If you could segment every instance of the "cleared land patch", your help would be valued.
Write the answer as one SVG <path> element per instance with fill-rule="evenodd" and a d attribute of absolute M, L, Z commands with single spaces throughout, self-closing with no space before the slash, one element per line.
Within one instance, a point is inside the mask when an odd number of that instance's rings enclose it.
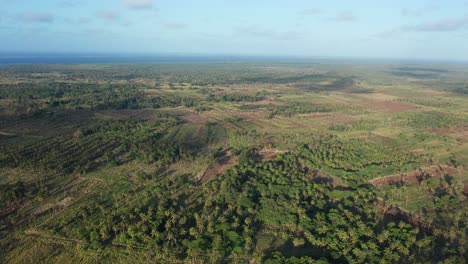
<path fill-rule="evenodd" d="M 396 101 L 381 101 L 379 102 L 368 102 L 364 103 L 364 105 L 377 109 L 392 112 L 400 112 L 416 110 L 417 106 L 400 102 Z"/>

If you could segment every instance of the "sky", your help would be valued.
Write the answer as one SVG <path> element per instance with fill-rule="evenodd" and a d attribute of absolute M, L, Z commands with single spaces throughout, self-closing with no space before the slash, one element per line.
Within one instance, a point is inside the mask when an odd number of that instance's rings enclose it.
<path fill-rule="evenodd" d="M 12 52 L 103 53 L 246 55 L 323 57 L 380 58 L 459 60 L 468 61 L 468 0 L 395 0 L 389 1 L 367 0 L 157 0 L 0 0 L 0 52 L 7 53 Z"/>

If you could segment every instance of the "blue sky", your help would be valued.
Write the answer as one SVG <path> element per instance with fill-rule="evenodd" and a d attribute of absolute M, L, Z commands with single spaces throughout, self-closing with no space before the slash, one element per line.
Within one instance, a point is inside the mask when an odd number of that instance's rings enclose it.
<path fill-rule="evenodd" d="M 159 53 L 258 55 L 283 55 L 337 57 L 390 58 L 468 60 L 468 0 L 425 1 L 421 0 L 403 1 L 349 0 L 267 0 L 96 0 L 0 0 L 0 52 L 54 52 Z"/>

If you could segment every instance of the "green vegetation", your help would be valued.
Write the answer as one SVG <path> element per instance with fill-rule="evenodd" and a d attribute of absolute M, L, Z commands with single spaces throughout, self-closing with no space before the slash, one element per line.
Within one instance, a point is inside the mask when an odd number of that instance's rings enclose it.
<path fill-rule="evenodd" d="M 467 256 L 466 187 L 468 180 L 468 101 L 463 90 L 466 85 L 466 67 L 411 65 L 350 64 L 328 63 L 227 63 L 87 65 L 32 65 L 0 67 L 0 263 L 44 262 L 117 263 L 444 263 L 465 263 Z"/>

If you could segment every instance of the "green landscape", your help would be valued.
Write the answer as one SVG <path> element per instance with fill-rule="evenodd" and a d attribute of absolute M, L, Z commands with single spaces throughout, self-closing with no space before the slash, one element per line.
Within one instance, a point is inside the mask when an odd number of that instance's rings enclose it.
<path fill-rule="evenodd" d="M 319 60 L 285 60 L 276 62 L 196 62 L 14 65 L 0 67 L 0 263 L 409 263 L 466 263 L 468 256 L 468 64 L 414 63 Z"/>

